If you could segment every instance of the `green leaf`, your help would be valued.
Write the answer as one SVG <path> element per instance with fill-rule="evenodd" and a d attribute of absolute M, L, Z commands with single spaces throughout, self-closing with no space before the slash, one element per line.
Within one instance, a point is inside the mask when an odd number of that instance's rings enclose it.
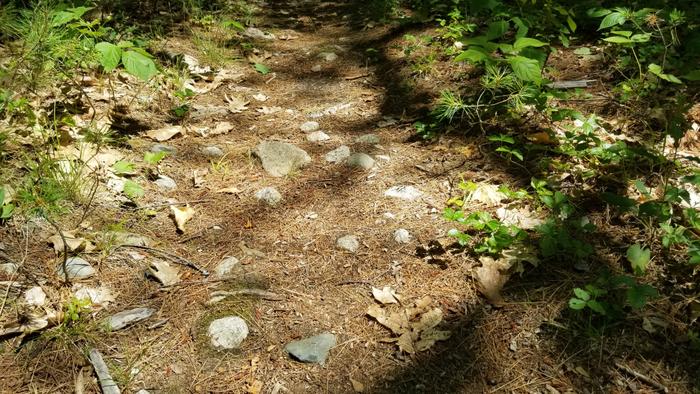
<path fill-rule="evenodd" d="M 515 142 L 514 138 L 510 136 L 502 134 L 498 134 L 500 135 L 493 135 L 488 137 L 488 140 L 494 142 L 502 142 L 510 144 L 514 144 Z"/>
<path fill-rule="evenodd" d="M 122 40 L 117 43 L 117 46 L 122 49 L 126 49 L 134 47 L 134 42 Z"/>
<path fill-rule="evenodd" d="M 516 40 L 513 45 L 513 49 L 517 51 L 527 47 L 540 47 L 549 45 L 547 43 L 533 38 L 523 37 Z"/>
<path fill-rule="evenodd" d="M 645 306 L 648 300 L 657 296 L 658 294 L 657 290 L 653 287 L 649 285 L 636 285 L 629 288 L 626 293 L 627 302 L 635 309 L 639 309 Z"/>
<path fill-rule="evenodd" d="M 124 187 L 123 191 L 126 196 L 133 200 L 143 197 L 145 193 L 142 187 L 137 183 L 131 180 L 125 180 Z"/>
<path fill-rule="evenodd" d="M 106 72 L 110 72 L 118 66 L 122 56 L 122 49 L 115 45 L 107 42 L 100 42 L 95 45 L 95 49 L 97 50 L 98 54 L 98 59 L 100 63 Z"/>
<path fill-rule="evenodd" d="M 604 192 L 599 196 L 607 203 L 611 205 L 617 206 L 623 212 L 631 209 L 636 206 L 636 201 L 632 199 L 612 193 Z"/>
<path fill-rule="evenodd" d="M 573 291 L 576 296 L 582 300 L 587 301 L 590 299 L 590 295 L 587 291 L 580 288 L 574 288 L 574 290 Z"/>
<path fill-rule="evenodd" d="M 136 172 L 135 166 L 134 164 L 127 161 L 119 160 L 121 161 L 116 162 L 112 167 L 114 174 L 119 175 L 134 175 Z"/>
<path fill-rule="evenodd" d="M 496 21 L 489 24 L 487 29 L 486 36 L 487 40 L 493 40 L 497 38 L 501 37 L 509 30 L 510 26 L 509 21 L 500 20 L 502 21 Z"/>
<path fill-rule="evenodd" d="M 14 204 L 5 204 L 0 210 L 0 219 L 7 219 L 11 217 L 15 208 Z"/>
<path fill-rule="evenodd" d="M 233 28 L 241 31 L 245 30 L 245 28 L 243 24 L 237 21 L 233 20 L 226 20 L 228 21 L 223 21 L 222 24 L 223 27 L 233 27 Z"/>
<path fill-rule="evenodd" d="M 618 12 L 611 12 L 604 17 L 598 29 L 600 30 L 623 24 L 626 22 L 626 18 L 622 13 Z"/>
<path fill-rule="evenodd" d="M 507 59 L 517 77 L 524 81 L 539 82 L 541 81 L 541 69 L 537 60 L 536 60 L 521 56 L 515 56 Z"/>
<path fill-rule="evenodd" d="M 682 78 L 683 78 L 690 81 L 700 81 L 700 69 L 696 70 L 694 70 L 682 76 Z"/>
<path fill-rule="evenodd" d="M 616 35 L 621 36 L 628 38 L 630 38 L 634 32 L 630 31 L 612 30 L 611 33 Z"/>
<path fill-rule="evenodd" d="M 599 302 L 595 300 L 590 300 L 586 302 L 586 306 L 587 306 L 592 310 L 597 313 L 602 315 L 606 315 L 606 312 L 604 306 Z"/>
<path fill-rule="evenodd" d="M 477 64 L 483 62 L 487 62 L 491 60 L 489 55 L 482 51 L 474 48 L 470 48 L 460 53 L 458 56 L 456 56 L 454 60 L 457 62 L 468 61 L 472 63 Z"/>
<path fill-rule="evenodd" d="M 58 12 L 53 16 L 52 21 L 52 25 L 55 27 L 60 26 L 72 21 L 79 19 L 88 11 L 93 7 L 78 7 L 76 8 L 70 8 L 63 11 Z"/>
<path fill-rule="evenodd" d="M 651 254 L 650 250 L 642 248 L 642 246 L 638 244 L 634 244 L 628 248 L 626 255 L 627 260 L 630 262 L 635 274 L 640 275 L 644 274 L 647 266 L 650 260 Z"/>
<path fill-rule="evenodd" d="M 571 298 L 569 301 L 569 307 L 574 310 L 581 310 L 585 308 L 587 303 L 583 300 L 576 298 Z"/>
<path fill-rule="evenodd" d="M 157 74 L 157 69 L 153 60 L 134 50 L 129 50 L 122 53 L 122 62 L 127 72 L 137 77 L 143 81 L 147 81 Z"/>
<path fill-rule="evenodd" d="M 602 39 L 605 41 L 617 44 L 628 44 L 633 43 L 635 42 L 631 39 L 620 36 L 611 36 L 613 37 L 609 37 Z"/>
<path fill-rule="evenodd" d="M 270 69 L 268 67 L 261 63 L 255 63 L 253 66 L 254 69 L 260 73 L 264 75 L 268 74 L 270 71 Z"/>
<path fill-rule="evenodd" d="M 663 72 L 663 68 L 660 66 L 656 64 L 653 63 L 648 66 L 649 71 L 660 78 L 669 82 L 680 84 L 683 82 L 678 79 L 678 78 L 671 74 L 667 74 Z"/>
<path fill-rule="evenodd" d="M 146 152 L 144 155 L 144 161 L 150 165 L 154 165 L 158 164 L 161 160 L 167 156 L 167 152 L 161 152 L 163 151 L 159 152 Z"/>

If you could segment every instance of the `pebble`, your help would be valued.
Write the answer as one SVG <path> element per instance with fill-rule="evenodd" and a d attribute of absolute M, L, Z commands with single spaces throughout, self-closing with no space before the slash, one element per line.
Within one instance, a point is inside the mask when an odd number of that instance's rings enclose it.
<path fill-rule="evenodd" d="M 299 126 L 300 130 L 306 133 L 312 132 L 318 130 L 320 126 L 318 122 L 314 121 L 309 121 L 305 122 Z"/>
<path fill-rule="evenodd" d="M 330 349 L 336 345 L 336 336 L 328 332 L 324 332 L 324 333 L 304 339 L 291 342 L 285 346 L 285 351 L 298 361 L 310 363 L 317 363 L 321 365 L 324 365 L 329 353 Z"/>
<path fill-rule="evenodd" d="M 13 263 L 2 263 L 4 264 L 0 264 L 0 272 L 2 272 L 8 275 L 12 275 L 16 273 L 17 272 L 19 268 L 17 264 Z"/>
<path fill-rule="evenodd" d="M 316 142 L 314 143 L 323 142 L 329 140 L 330 140 L 330 136 L 325 133 L 322 131 L 316 131 L 306 135 L 307 140 L 310 142 Z"/>
<path fill-rule="evenodd" d="M 160 188 L 166 190 L 172 190 L 176 189 L 177 185 L 175 181 L 171 178 L 167 176 L 163 175 L 159 175 L 157 179 L 153 182 Z"/>
<path fill-rule="evenodd" d="M 398 185 L 400 186 L 395 186 L 385 191 L 384 195 L 388 197 L 396 198 L 410 201 L 415 200 L 421 196 L 422 196 L 422 192 L 414 187 L 410 186 Z"/>
<path fill-rule="evenodd" d="M 79 257 L 69 257 L 66 261 L 65 266 L 66 270 L 65 273 L 62 260 L 58 265 L 56 271 L 60 279 L 65 279 L 67 274 L 69 280 L 89 278 L 94 275 L 96 271 L 89 262 Z"/>
<path fill-rule="evenodd" d="M 126 327 L 132 324 L 139 322 L 148 318 L 155 313 L 155 309 L 142 307 L 128 310 L 117 313 L 109 317 L 105 323 L 106 327 L 110 330 L 118 330 Z"/>
<path fill-rule="evenodd" d="M 248 27 L 241 33 L 245 36 L 252 39 L 265 40 L 266 40 L 270 41 L 275 39 L 276 38 L 273 34 L 265 32 L 257 28 L 253 27 Z"/>
<path fill-rule="evenodd" d="M 236 257 L 228 256 L 223 259 L 214 269 L 214 277 L 220 279 L 228 276 L 234 272 L 237 269 L 241 267 L 239 261 Z"/>
<path fill-rule="evenodd" d="M 367 170 L 372 168 L 375 164 L 375 160 L 370 156 L 364 153 L 355 153 L 349 156 L 347 160 L 347 164 L 352 167 L 358 167 Z"/>
<path fill-rule="evenodd" d="M 410 242 L 411 238 L 411 237 L 410 233 L 405 229 L 401 228 L 394 231 L 394 241 L 400 244 L 405 244 Z"/>
<path fill-rule="evenodd" d="M 216 146 L 206 146 L 208 147 L 203 147 L 201 150 L 202 154 L 206 156 L 207 157 L 214 158 L 218 158 L 224 156 L 224 153 L 222 149 Z"/>
<path fill-rule="evenodd" d="M 253 153 L 261 160 L 263 168 L 271 175 L 277 177 L 282 177 L 311 163 L 311 158 L 307 152 L 291 144 L 277 141 L 266 141 L 261 143 L 254 149 Z"/>
<path fill-rule="evenodd" d="M 169 145 L 158 143 L 155 144 L 150 147 L 150 152 L 157 153 L 161 152 L 165 152 L 169 154 L 170 155 L 174 155 L 178 152 L 176 148 Z"/>
<path fill-rule="evenodd" d="M 343 145 L 329 152 L 325 156 L 325 161 L 333 163 L 339 163 L 343 162 L 348 159 L 351 154 L 350 147 Z"/>
<path fill-rule="evenodd" d="M 266 203 L 271 206 L 275 206 L 282 201 L 282 196 L 276 188 L 272 187 L 266 187 L 261 189 L 257 192 L 255 196 L 258 200 Z"/>
<path fill-rule="evenodd" d="M 354 254 L 359 248 L 359 240 L 357 236 L 353 235 L 346 235 L 337 239 L 336 244 L 337 247 L 348 251 Z"/>
<path fill-rule="evenodd" d="M 241 318 L 237 316 L 230 316 L 218 319 L 211 322 L 208 329 L 208 334 L 213 347 L 221 349 L 233 349 L 238 348 L 247 337 L 249 332 L 246 322 Z"/>
<path fill-rule="evenodd" d="M 338 57 L 335 53 L 331 52 L 320 52 L 318 56 L 327 62 L 332 62 L 338 59 Z"/>
<path fill-rule="evenodd" d="M 311 70 L 313 72 L 320 72 L 322 70 L 322 66 L 318 64 L 317 64 L 313 66 L 312 65 Z"/>
<path fill-rule="evenodd" d="M 24 297 L 25 301 L 28 305 L 37 306 L 41 306 L 45 304 L 47 298 L 45 293 L 41 287 L 36 286 L 29 289 L 24 293 Z"/>

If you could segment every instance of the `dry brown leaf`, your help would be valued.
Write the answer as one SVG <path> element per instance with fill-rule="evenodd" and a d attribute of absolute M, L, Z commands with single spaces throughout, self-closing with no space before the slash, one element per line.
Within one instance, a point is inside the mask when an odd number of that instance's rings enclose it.
<path fill-rule="evenodd" d="M 434 328 L 436 326 L 442 321 L 443 314 L 441 308 L 435 308 L 421 315 L 419 322 L 413 324 L 413 328 L 414 332 L 418 332 Z"/>
<path fill-rule="evenodd" d="M 365 387 L 363 383 L 350 377 L 351 378 L 349 378 L 352 385 L 354 391 L 358 393 L 361 393 L 365 391 Z"/>
<path fill-rule="evenodd" d="M 218 193 L 234 194 L 238 194 L 242 192 L 241 190 L 234 186 L 230 186 L 230 187 L 223 188 L 216 191 Z"/>
<path fill-rule="evenodd" d="M 420 340 L 415 342 L 414 346 L 416 351 L 420 352 L 428 349 L 434 345 L 436 341 L 440 341 L 449 339 L 451 335 L 451 331 L 437 330 L 432 328 L 421 333 Z"/>
<path fill-rule="evenodd" d="M 550 145 L 557 145 L 559 142 L 548 133 L 543 131 L 543 132 L 532 133 L 527 135 L 528 140 L 537 144 Z"/>
<path fill-rule="evenodd" d="M 400 335 L 409 331 L 409 323 L 404 313 L 396 313 L 398 312 L 389 313 L 379 305 L 374 304 L 369 307 L 367 311 L 367 314 L 375 319 L 379 323 L 389 329 L 395 334 Z"/>
<path fill-rule="evenodd" d="M 248 385 L 247 389 L 247 393 L 250 394 L 257 394 L 261 393 L 263 387 L 263 383 L 256 379 L 253 382 Z"/>
<path fill-rule="evenodd" d="M 475 272 L 479 290 L 487 299 L 492 304 L 495 306 L 499 306 L 503 304 L 503 299 L 500 293 L 501 290 L 509 278 L 509 275 L 502 273 L 503 263 L 496 261 L 490 257 L 483 256 L 480 259 L 482 266 L 477 268 Z"/>
<path fill-rule="evenodd" d="M 470 193 L 465 200 L 468 202 L 480 202 L 490 206 L 496 205 L 506 198 L 504 194 L 498 191 L 498 187 L 494 185 L 486 183 L 478 183 L 475 190 Z"/>
<path fill-rule="evenodd" d="M 406 332 L 399 336 L 397 343 L 399 347 L 400 351 L 405 352 L 410 354 L 414 354 L 416 352 L 414 346 L 413 338 L 411 332 Z"/>
<path fill-rule="evenodd" d="M 63 237 L 59 234 L 55 234 L 48 238 L 47 240 L 53 247 L 56 253 L 59 254 L 64 252 L 64 247 L 63 239 L 64 237 L 68 251 L 72 252 L 79 251 L 92 252 L 96 246 L 84 238 L 75 236 L 75 231 L 63 231 Z"/>
<path fill-rule="evenodd" d="M 147 274 L 153 277 L 157 280 L 164 286 L 171 286 L 180 282 L 180 278 L 178 269 L 163 261 L 156 260 L 150 263 Z"/>
<path fill-rule="evenodd" d="M 381 289 L 376 288 L 372 286 L 372 293 L 375 299 L 382 304 L 386 304 L 399 303 L 398 297 L 393 289 L 388 286 L 386 286 Z"/>
<path fill-rule="evenodd" d="M 182 126 L 170 126 L 172 127 L 160 128 L 162 129 L 149 130 L 146 134 L 148 137 L 159 142 L 167 141 L 168 140 L 179 134 L 183 134 L 183 130 L 184 130 Z"/>
<path fill-rule="evenodd" d="M 185 230 L 185 223 L 190 220 L 194 216 L 195 210 L 189 206 L 189 204 L 184 207 L 180 207 L 173 205 L 170 206 L 172 214 L 176 224 L 177 229 L 182 232 L 186 231 Z"/>
<path fill-rule="evenodd" d="M 228 104 L 228 108 L 230 112 L 235 113 L 239 113 L 243 111 L 248 109 L 247 106 L 250 102 L 238 96 L 230 96 L 232 97 L 225 96 L 225 100 Z"/>

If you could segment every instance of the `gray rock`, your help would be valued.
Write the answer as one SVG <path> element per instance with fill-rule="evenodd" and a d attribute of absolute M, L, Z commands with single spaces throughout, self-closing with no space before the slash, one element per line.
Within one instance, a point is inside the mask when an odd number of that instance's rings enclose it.
<path fill-rule="evenodd" d="M 228 256 L 221 261 L 214 269 L 214 278 L 222 278 L 226 277 L 230 275 L 236 271 L 241 268 L 241 266 L 238 259 L 232 256 Z"/>
<path fill-rule="evenodd" d="M 318 130 L 319 128 L 319 123 L 315 121 L 308 121 L 300 125 L 300 130 L 306 133 L 312 132 Z"/>
<path fill-rule="evenodd" d="M 208 329 L 208 334 L 213 347 L 221 349 L 233 349 L 238 348 L 247 337 L 249 331 L 246 322 L 241 318 L 237 316 L 230 316 L 218 319 L 211 322 Z"/>
<path fill-rule="evenodd" d="M 316 131 L 306 135 L 306 137 L 309 142 L 313 142 L 317 143 L 326 141 L 330 140 L 330 136 L 328 136 L 325 132 L 321 131 Z"/>
<path fill-rule="evenodd" d="M 201 150 L 202 154 L 210 158 L 219 158 L 225 155 L 222 149 L 216 146 L 206 146 L 208 147 L 203 147 Z"/>
<path fill-rule="evenodd" d="M 169 145 L 158 143 L 155 144 L 150 147 L 150 152 L 157 153 L 161 152 L 165 152 L 170 155 L 173 156 L 177 153 L 177 148 L 173 147 Z"/>
<path fill-rule="evenodd" d="M 411 239 L 411 237 L 410 233 L 405 229 L 401 228 L 394 231 L 394 239 L 396 243 L 402 244 L 409 243 Z"/>
<path fill-rule="evenodd" d="M 311 162 L 311 157 L 303 150 L 289 143 L 274 141 L 266 141 L 261 143 L 254 149 L 253 153 L 261 160 L 263 168 L 271 175 L 277 177 L 281 177 L 286 175 L 307 165 Z"/>
<path fill-rule="evenodd" d="M 372 168 L 375 164 L 375 160 L 370 156 L 364 153 L 355 153 L 348 157 L 347 161 L 347 165 L 354 167 L 362 168 L 367 170 Z"/>
<path fill-rule="evenodd" d="M 12 275 L 16 273 L 17 272 L 19 268 L 17 264 L 13 263 L 2 263 L 4 264 L 0 264 L 0 272 L 4 273 L 8 275 Z"/>
<path fill-rule="evenodd" d="M 70 257 L 66 260 L 65 271 L 64 270 L 63 262 L 59 263 L 56 270 L 60 279 L 65 279 L 67 274 L 69 280 L 89 278 L 94 275 L 96 271 L 89 262 L 79 257 Z"/>
<path fill-rule="evenodd" d="M 400 186 L 395 186 L 385 191 L 384 196 L 395 198 L 412 201 L 422 196 L 422 192 L 414 187 L 410 186 L 398 185 Z"/>
<path fill-rule="evenodd" d="M 320 72 L 322 70 L 322 66 L 318 64 L 317 64 L 313 66 L 312 65 L 311 70 L 313 72 Z"/>
<path fill-rule="evenodd" d="M 335 53 L 331 52 L 320 52 L 318 56 L 327 62 L 332 62 L 338 59 L 338 57 Z"/>
<path fill-rule="evenodd" d="M 341 146 L 329 152 L 325 156 L 325 161 L 333 163 L 340 163 L 346 161 L 351 153 L 349 146 L 341 145 Z"/>
<path fill-rule="evenodd" d="M 327 332 L 324 333 L 304 339 L 291 342 L 285 346 L 285 351 L 290 354 L 293 358 L 302 362 L 324 364 L 328 356 L 330 349 L 336 345 L 336 336 Z"/>
<path fill-rule="evenodd" d="M 172 190 L 176 189 L 177 185 L 175 181 L 171 178 L 167 176 L 163 175 L 159 175 L 157 179 L 153 182 L 160 188 L 166 190 Z"/>
<path fill-rule="evenodd" d="M 282 196 L 276 188 L 272 187 L 265 187 L 257 192 L 255 196 L 258 200 L 266 203 L 271 206 L 275 206 L 282 201 Z"/>
<path fill-rule="evenodd" d="M 366 134 L 356 138 L 356 142 L 358 143 L 375 145 L 380 143 L 380 139 L 377 135 L 373 134 Z"/>
<path fill-rule="evenodd" d="M 337 247 L 348 251 L 354 253 L 359 249 L 359 240 L 357 236 L 353 235 L 345 235 L 345 236 L 338 238 L 336 242 Z"/>
<path fill-rule="evenodd" d="M 155 313 L 155 309 L 142 307 L 141 308 L 137 308 L 120 312 L 113 315 L 106 320 L 105 325 L 109 330 L 119 330 L 133 324 L 147 319 Z"/>
<path fill-rule="evenodd" d="M 276 38 L 273 34 L 265 32 L 257 28 L 253 27 L 248 27 L 241 33 L 245 36 L 252 39 L 263 40 L 273 40 Z"/>

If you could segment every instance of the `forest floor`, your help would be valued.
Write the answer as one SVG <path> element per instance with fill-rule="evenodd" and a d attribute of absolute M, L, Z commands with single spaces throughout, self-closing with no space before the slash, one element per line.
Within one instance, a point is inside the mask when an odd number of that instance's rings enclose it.
<path fill-rule="evenodd" d="M 414 121 L 438 94 L 445 79 L 438 74 L 410 84 L 401 68 L 400 51 L 390 46 L 412 27 L 361 27 L 348 20 L 349 10 L 332 3 L 271 2 L 257 27 L 276 36 L 253 41 L 257 61 L 271 70 L 261 74 L 244 61 L 227 62 L 214 73 L 230 78 L 212 89 L 215 80 L 202 78 L 194 86 L 202 90 L 188 103 L 193 109 L 180 134 L 159 143 L 169 152 L 156 169 L 178 185 L 168 190 L 142 177 L 145 193 L 137 208 L 122 206 L 100 185 L 87 218 L 80 212 L 66 214 L 59 226 L 82 237 L 114 229 L 147 237 L 146 248 L 123 247 L 80 253 L 98 272 L 80 284 L 110 289 L 114 300 L 92 313 L 74 329 L 4 342 L 0 359 L 2 392 L 98 392 L 98 382 L 85 356 L 87 347 L 99 349 L 122 392 L 178 393 L 187 392 L 342 393 L 346 392 L 427 393 L 517 392 L 538 393 L 581 392 L 653 392 L 655 382 L 673 392 L 691 392 L 692 364 L 673 352 L 674 340 L 637 329 L 610 336 L 587 335 L 569 321 L 568 300 L 581 277 L 562 267 L 536 267 L 510 280 L 503 293 L 506 301 L 496 309 L 479 294 L 472 272 L 479 261 L 465 252 L 449 250 L 451 224 L 441 217 L 446 200 L 463 193 L 457 186 L 463 180 L 518 184 L 524 176 L 481 149 L 483 136 L 446 135 L 431 144 L 415 138 Z M 55 232 L 49 224 L 36 220 L 25 226 L 2 229 L 2 251 L 23 267 L 5 280 L 25 280 L 41 287 L 51 304 L 65 302 L 77 287 L 65 285 L 53 270 L 62 260 L 45 240 Z M 150 125 L 129 138 L 126 147 L 109 148 L 114 157 L 136 163 L 155 146 L 144 130 L 166 128 L 167 108 L 144 88 L 138 98 L 123 116 Z M 399 334 L 378 323 L 367 309 L 404 313 L 418 301 L 413 327 L 423 317 L 439 338 L 432 342 L 419 332 L 412 337 L 415 353 L 398 351 Z M 269 174 L 254 153 L 261 142 L 282 141 L 307 151 L 311 162 L 279 177 Z M 237 350 L 213 349 L 207 330 L 212 321 L 226 316 L 241 316 L 250 331 Z M 323 365 L 296 361 L 284 350 L 288 343 L 326 332 L 333 334 L 336 341 Z M 98 324 L 114 313 L 141 307 L 154 308 L 153 316 L 122 329 L 104 332 Z M 161 43 L 165 52 L 195 56 L 201 53 L 189 35 L 174 32 Z M 151 262 L 166 261 L 178 271 L 174 285 L 165 286 L 145 274 Z M 194 213 L 181 232 L 176 229 L 169 204 L 188 202 Z M 326 154 L 344 145 L 363 163 L 328 162 Z M 383 305 L 371 291 L 389 286 L 401 302 Z M 275 187 L 282 200 L 271 206 L 255 196 L 264 187 Z M 209 276 L 162 255 L 154 249 L 167 251 L 213 273 Z M 392 197 L 386 192 L 397 185 L 421 192 L 409 198 Z M 227 274 L 217 273 L 217 266 L 228 256 L 239 260 Z M 330 138 L 316 142 L 308 140 L 314 126 L 313 121 Z M 338 246 L 338 239 L 351 234 L 359 242 L 348 250 Z M 196 132 L 220 126 L 224 134 L 202 136 Z M 90 87 L 95 95 L 107 89 L 103 80 Z M 216 291 L 230 291 L 234 294 L 212 303 Z M 2 307 L 11 319 L 14 303 Z"/>

